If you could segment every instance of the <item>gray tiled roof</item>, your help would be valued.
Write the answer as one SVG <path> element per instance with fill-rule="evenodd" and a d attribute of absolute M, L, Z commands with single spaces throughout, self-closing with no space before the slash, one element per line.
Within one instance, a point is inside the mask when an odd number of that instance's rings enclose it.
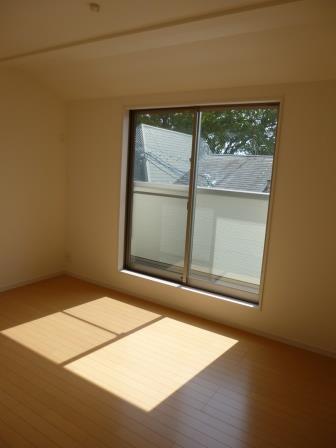
<path fill-rule="evenodd" d="M 192 135 L 182 133 L 142 124 L 137 127 L 136 140 L 136 150 L 140 152 L 143 150 L 146 156 L 148 181 L 158 183 L 168 183 L 173 184 L 189 170 L 190 164 L 189 160 L 191 153 Z"/>
<path fill-rule="evenodd" d="M 189 183 L 189 172 L 190 164 L 189 160 L 191 153 L 192 135 L 142 124 L 137 127 L 136 134 L 136 171 L 135 179 L 156 183 L 185 184 Z M 260 192 L 268 191 L 271 177 L 273 156 L 267 155 L 260 156 L 244 155 L 219 155 L 211 153 L 207 144 L 203 140 L 199 156 L 198 169 L 198 185 L 200 186 L 224 189 Z"/>
<path fill-rule="evenodd" d="M 207 155 L 199 161 L 197 183 L 198 186 L 211 187 L 222 189 L 247 191 L 262 192 L 268 192 L 272 171 L 273 156 L 267 155 L 251 156 L 253 155 Z M 188 184 L 189 180 L 189 173 L 185 173 L 183 177 L 178 183 Z"/>

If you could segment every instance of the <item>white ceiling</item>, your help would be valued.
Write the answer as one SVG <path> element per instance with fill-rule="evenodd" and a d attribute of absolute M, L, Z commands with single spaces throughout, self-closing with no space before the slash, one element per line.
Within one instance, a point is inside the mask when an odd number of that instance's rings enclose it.
<path fill-rule="evenodd" d="M 135 94 L 281 82 L 306 81 L 336 78 L 336 0 L 259 1 L 255 0 L 150 0 L 99 1 L 102 10 L 98 13 L 90 13 L 87 2 L 76 0 L 0 0 L 0 67 L 16 67 L 33 75 L 65 98 L 72 99 Z"/>
<path fill-rule="evenodd" d="M 222 0 L 125 0 L 120 1 L 110 0 L 92 0 L 101 6 L 100 13 L 90 12 L 89 6 L 90 0 L 0 0 L 0 58 L 7 57 L 48 47 L 88 39 L 105 35 L 192 17 L 211 13 L 272 2 L 272 0 Z"/>

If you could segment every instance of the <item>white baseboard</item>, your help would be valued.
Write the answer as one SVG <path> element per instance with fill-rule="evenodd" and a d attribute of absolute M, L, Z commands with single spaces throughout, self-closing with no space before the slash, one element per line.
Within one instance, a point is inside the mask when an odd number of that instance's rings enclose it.
<path fill-rule="evenodd" d="M 59 271 L 57 272 L 42 276 L 34 277 L 30 279 L 17 282 L 5 285 L 0 285 L 0 293 L 3 292 L 20 287 L 29 285 L 41 281 L 50 279 L 61 276 L 62 275 L 71 275 L 63 271 Z"/>
<path fill-rule="evenodd" d="M 244 326 L 232 323 L 223 319 L 219 319 L 215 322 L 240 330 L 278 342 L 301 349 L 332 358 L 336 358 L 336 353 L 327 351 L 319 347 L 311 346 L 298 341 L 289 339 L 276 335 L 260 331 Z M 105 288 L 111 289 L 124 294 L 136 297 L 143 300 L 159 305 L 160 304 L 140 294 L 135 295 L 125 289 L 117 288 L 111 283 L 99 281 L 71 271 L 65 271 L 65 275 Z M 210 320 L 209 318 L 204 316 L 199 313 L 192 313 L 196 316 L 205 319 Z M 177 310 L 188 314 L 192 314 L 187 310 L 183 310 L 182 308 Z"/>

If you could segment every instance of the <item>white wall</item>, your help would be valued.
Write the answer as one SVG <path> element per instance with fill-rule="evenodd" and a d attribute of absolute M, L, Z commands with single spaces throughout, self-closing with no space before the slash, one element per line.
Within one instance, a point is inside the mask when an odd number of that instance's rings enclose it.
<path fill-rule="evenodd" d="M 67 236 L 69 256 L 68 270 L 73 273 L 152 300 L 216 320 L 288 340 L 322 351 L 336 353 L 336 295 L 334 286 L 335 254 L 335 219 L 336 157 L 334 132 L 335 122 L 336 82 L 322 82 L 293 85 L 284 85 L 157 95 L 107 100 L 79 101 L 68 104 L 68 126 L 67 131 L 70 174 L 68 212 L 68 232 Z M 271 223 L 270 240 L 263 300 L 261 310 L 211 298 L 175 287 L 141 279 L 118 271 L 118 229 L 121 179 L 122 131 L 126 107 L 255 100 L 281 99 L 283 103 L 283 115 L 280 131 L 280 147 Z"/>
<path fill-rule="evenodd" d="M 62 136 L 64 129 L 64 109 L 60 101 L 41 86 L 20 73 L 12 70 L 0 70 L 0 233 L 0 290 L 59 272 L 64 266 L 65 157 Z"/>

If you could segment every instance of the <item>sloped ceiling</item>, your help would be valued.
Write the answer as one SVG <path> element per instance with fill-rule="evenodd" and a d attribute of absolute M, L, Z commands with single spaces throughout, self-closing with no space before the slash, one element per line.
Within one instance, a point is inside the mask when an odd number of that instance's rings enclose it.
<path fill-rule="evenodd" d="M 0 0 L 0 57 L 7 57 L 32 51 L 82 40 L 90 39 L 111 34 L 183 19 L 188 19 L 210 13 L 223 12 L 227 10 L 269 4 L 273 1 L 253 0 L 123 0 L 92 0 L 100 5 L 100 13 L 91 12 L 89 6 L 90 0 Z"/>
<path fill-rule="evenodd" d="M 159 0 L 98 1 L 101 7 L 99 13 L 91 12 L 86 2 L 74 0 L 33 0 L 12 0 L 6 3 L 0 0 L 0 67 L 15 67 L 35 77 L 67 99 L 89 98 L 233 86 L 285 82 L 311 81 L 336 78 L 336 2 L 332 0 L 259 1 L 255 0 L 175 0 L 165 1 Z"/>

